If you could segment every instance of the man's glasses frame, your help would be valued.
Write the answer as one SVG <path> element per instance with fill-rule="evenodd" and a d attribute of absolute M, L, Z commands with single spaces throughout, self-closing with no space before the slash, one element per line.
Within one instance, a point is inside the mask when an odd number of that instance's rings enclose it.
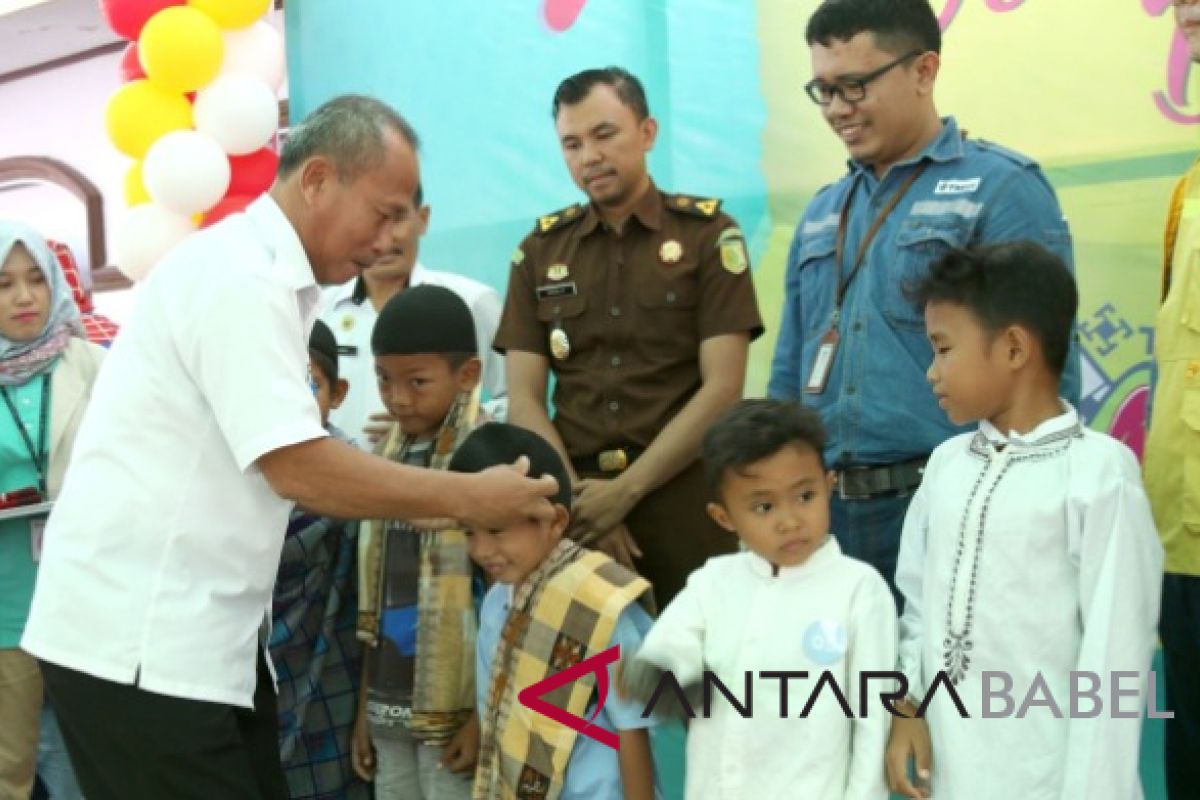
<path fill-rule="evenodd" d="M 805 92 L 814 103 L 823 106 L 829 106 L 835 96 L 848 104 L 856 104 L 866 99 L 867 86 L 889 71 L 902 64 L 922 55 L 924 51 L 914 50 L 872 71 L 853 79 L 848 79 L 835 84 L 827 84 L 814 78 L 804 86 Z"/>

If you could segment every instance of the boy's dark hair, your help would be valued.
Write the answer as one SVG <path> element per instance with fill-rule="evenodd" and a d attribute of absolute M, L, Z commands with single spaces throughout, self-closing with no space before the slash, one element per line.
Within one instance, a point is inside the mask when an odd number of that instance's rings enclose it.
<path fill-rule="evenodd" d="M 322 320 L 317 320 L 310 335 L 309 344 L 309 350 L 310 360 L 316 363 L 323 373 L 328 382 L 332 385 L 337 383 L 339 375 L 338 346 L 336 339 L 330 328 Z"/>
<path fill-rule="evenodd" d="M 712 497 L 718 501 L 728 471 L 738 469 L 772 456 L 786 446 L 795 444 L 811 449 L 817 456 L 824 471 L 825 467 L 823 451 L 826 443 L 826 431 L 818 413 L 796 402 L 767 399 L 749 399 L 741 401 L 715 422 L 705 435 L 702 444 L 702 455 L 708 486 Z"/>
<path fill-rule="evenodd" d="M 1028 329 L 1040 343 L 1048 369 L 1060 378 L 1065 367 L 1078 305 L 1078 295 L 1074 277 L 1060 258 L 1034 242 L 1022 241 L 950 251 L 933 264 L 928 275 L 909 292 L 921 309 L 931 302 L 947 302 L 967 308 L 993 336 L 1009 325 L 1020 325 Z"/>
<path fill-rule="evenodd" d="M 392 297 L 381 310 L 373 328 L 371 339 L 372 352 L 375 356 L 429 354 L 442 355 L 454 370 L 471 357 L 479 357 L 474 320 L 465 302 L 456 293 L 444 287 L 425 284 L 407 289 Z"/>
<path fill-rule="evenodd" d="M 545 439 L 530 431 L 508 423 L 489 422 L 476 429 L 464 440 L 453 455 L 448 468 L 452 471 L 464 473 L 476 473 L 497 465 L 510 465 L 523 455 L 530 460 L 529 477 L 536 478 L 550 474 L 558 483 L 558 493 L 550 500 L 570 510 L 572 498 L 571 482 L 563 462 L 557 451 Z"/>
<path fill-rule="evenodd" d="M 575 105 L 583 101 L 597 85 L 612 86 L 621 102 L 632 110 L 639 122 L 647 118 L 650 114 L 644 88 L 639 79 L 628 71 L 618 66 L 610 66 L 602 69 L 588 69 L 571 76 L 562 81 L 557 88 L 553 98 L 552 117 L 557 120 L 561 106 Z"/>
<path fill-rule="evenodd" d="M 941 53 L 941 32 L 936 15 L 927 0 L 825 0 L 810 17 L 806 29 L 806 40 L 809 45 L 819 44 L 828 48 L 833 40 L 848 41 L 861 32 L 873 33 L 877 47 L 898 57 L 913 51 Z"/>

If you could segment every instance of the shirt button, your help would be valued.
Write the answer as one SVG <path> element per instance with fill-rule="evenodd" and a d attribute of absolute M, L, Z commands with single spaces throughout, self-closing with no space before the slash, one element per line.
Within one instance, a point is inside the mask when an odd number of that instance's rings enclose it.
<path fill-rule="evenodd" d="M 613 306 L 610 310 L 611 316 L 616 317 L 621 317 L 621 309 L 617 306 Z"/>
<path fill-rule="evenodd" d="M 561 306 L 556 305 L 555 307 L 554 305 L 553 311 L 554 315 L 559 315 L 561 311 Z"/>
<path fill-rule="evenodd" d="M 852 386 L 848 386 L 850 387 L 847 387 L 846 392 L 848 395 L 852 395 L 856 393 L 856 387 Z"/>
<path fill-rule="evenodd" d="M 621 364 L 621 360 L 620 356 L 615 355 L 611 357 L 610 363 L 612 367 L 619 367 Z"/>
<path fill-rule="evenodd" d="M 618 412 L 620 408 L 620 403 L 614 400 L 609 402 L 608 407 L 611 412 Z"/>
<path fill-rule="evenodd" d="M 666 295 L 666 301 L 669 303 L 674 303 L 676 299 L 676 294 L 673 292 L 668 292 Z"/>
<path fill-rule="evenodd" d="M 852 327 L 852 330 L 856 332 L 861 331 L 864 327 L 862 322 L 855 322 Z"/>

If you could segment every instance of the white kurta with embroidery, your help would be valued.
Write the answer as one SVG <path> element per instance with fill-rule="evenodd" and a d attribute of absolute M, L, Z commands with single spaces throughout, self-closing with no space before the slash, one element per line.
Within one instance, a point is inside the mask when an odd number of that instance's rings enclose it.
<path fill-rule="evenodd" d="M 882 760 L 890 719 L 876 693 L 891 686 L 876 682 L 869 687 L 868 715 L 862 719 L 848 720 L 830 685 L 824 685 L 806 719 L 800 716 L 826 670 L 832 675 L 856 718 L 860 713 L 859 673 L 893 670 L 896 641 L 895 605 L 887 585 L 873 567 L 843 555 L 832 536 L 803 565 L 776 570 L 767 560 L 748 552 L 713 558 L 691 575 L 684 590 L 667 607 L 645 639 L 638 656 L 672 672 L 683 687 L 700 683 L 704 670 L 711 671 L 741 702 L 745 701 L 745 674 L 752 673 L 753 717 L 745 719 L 715 690 L 707 719 L 700 704 L 688 731 L 686 793 L 688 800 L 772 800 L 787 798 L 819 798 L 823 800 L 886 800 Z M 787 679 L 787 710 L 783 714 L 781 678 L 762 678 L 760 672 L 808 672 L 807 677 Z"/>
<path fill-rule="evenodd" d="M 923 697 L 940 670 L 952 680 L 970 718 L 963 720 L 944 688 L 938 687 L 926 713 L 933 744 L 933 797 L 946 799 L 1127 800 L 1143 797 L 1138 778 L 1139 735 L 1159 608 L 1162 554 L 1134 455 L 1121 442 L 1081 426 L 1075 411 L 1064 403 L 1064 412 L 1025 435 L 1004 435 L 984 421 L 978 432 L 955 437 L 934 450 L 905 522 L 895 582 L 907 600 L 901 622 L 900 663 L 917 698 Z M 1102 709 L 1098 717 L 1070 719 L 1072 671 L 1099 675 Z M 985 689 L 998 693 L 1007 681 L 984 672 L 1010 675 L 1012 708 L 997 694 L 986 707 L 1005 718 L 983 718 Z M 1097 703 L 1081 695 L 1076 710 L 1094 713 Z M 1032 689 L 1037 697 L 1021 720 L 1016 716 Z M 1076 677 L 1080 690 L 1094 689 L 1090 678 Z M 1113 689 L 1130 692 L 1113 706 Z M 1049 696 L 1061 711 L 1061 719 L 1047 704 Z M 1116 671 L 1137 674 L 1114 679 Z"/>

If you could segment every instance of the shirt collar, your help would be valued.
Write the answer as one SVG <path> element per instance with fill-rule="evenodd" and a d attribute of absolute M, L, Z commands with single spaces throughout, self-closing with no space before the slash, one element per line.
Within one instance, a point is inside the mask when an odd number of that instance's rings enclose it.
<path fill-rule="evenodd" d="M 1077 411 L 1071 404 L 1060 398 L 1062 413 L 1044 421 L 1031 431 L 1023 434 L 1010 430 L 1006 436 L 987 420 L 980 421 L 978 435 L 993 445 L 1012 445 L 1024 448 L 1037 448 L 1078 434 L 1082 431 Z"/>
<path fill-rule="evenodd" d="M 794 579 L 811 574 L 824 568 L 824 566 L 842 554 L 835 536 L 827 534 L 826 541 L 815 551 L 811 554 L 807 561 L 799 565 L 779 567 L 778 574 L 775 573 L 775 565 L 752 551 L 746 551 L 754 575 L 764 578 L 778 578 L 787 580 Z"/>
<path fill-rule="evenodd" d="M 926 159 L 938 163 L 946 163 L 961 159 L 965 153 L 962 134 L 954 116 L 942 117 L 943 128 L 936 138 L 914 157 L 897 163 L 893 167 L 903 167 L 917 164 Z M 852 160 L 848 160 L 848 167 L 851 172 L 862 172 L 871 170 L 871 166 Z"/>
<path fill-rule="evenodd" d="M 368 298 L 366 285 L 361 275 L 333 289 L 330 295 L 330 307 L 336 307 L 346 302 L 356 305 L 361 305 Z M 426 283 L 428 270 L 419 260 L 413 267 L 407 286 L 409 288 Z"/>
<path fill-rule="evenodd" d="M 662 194 L 651 178 L 649 186 L 631 212 L 630 217 L 638 219 L 641 224 L 649 230 L 656 231 L 660 230 L 664 203 L 662 199 Z M 580 224 L 580 236 L 586 236 L 593 232 L 602 222 L 602 218 L 594 203 L 589 203 L 587 210 L 583 219 Z"/>
<path fill-rule="evenodd" d="M 298 292 L 309 288 L 319 290 L 312 267 L 302 243 L 293 225 L 269 193 L 265 193 L 247 207 L 246 214 L 271 243 L 276 265 L 280 267 L 290 286 Z"/>

